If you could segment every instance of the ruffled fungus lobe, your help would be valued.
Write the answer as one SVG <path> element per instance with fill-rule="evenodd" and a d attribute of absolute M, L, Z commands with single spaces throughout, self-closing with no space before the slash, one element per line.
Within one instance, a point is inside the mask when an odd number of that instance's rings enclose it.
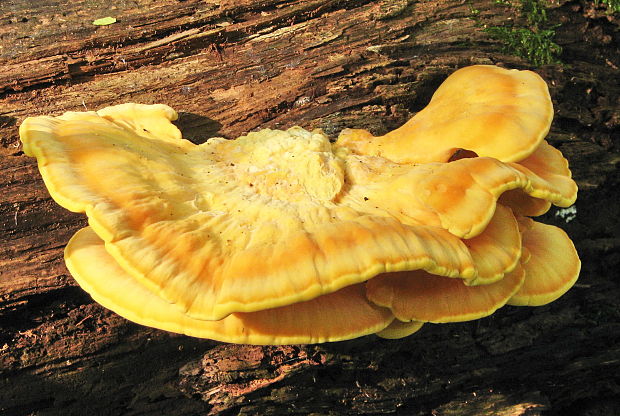
<path fill-rule="evenodd" d="M 405 272 L 388 273 L 380 275 L 370 280 L 367 284 L 367 296 L 375 304 L 390 308 L 398 320 L 405 322 L 411 321 L 441 323 L 467 321 L 481 318 L 489 315 L 508 302 L 523 285 L 525 277 L 525 272 L 522 267 L 517 267 L 502 279 L 494 283 L 476 286 L 468 286 L 460 279 L 454 279 L 433 275 L 420 270 Z"/>
<path fill-rule="evenodd" d="M 285 131 L 263 130 L 232 140 L 214 138 L 199 146 L 183 139 L 173 123 L 177 113 L 165 105 L 125 104 L 91 112 L 27 118 L 19 128 L 25 154 L 36 157 L 49 193 L 62 207 L 87 214 L 90 226 L 78 232 L 65 249 L 66 264 L 76 279 L 97 301 L 133 321 L 175 332 L 230 342 L 263 344 L 308 343 L 342 340 L 373 333 L 386 338 L 399 338 L 417 331 L 424 322 L 450 322 L 481 318 L 507 303 L 536 306 L 557 298 L 575 282 L 580 263 L 569 239 L 556 228 L 532 222 L 523 216 L 541 215 L 553 204 L 567 207 L 575 201 L 577 189 L 563 156 L 544 141 L 553 110 L 545 84 L 535 73 L 477 65 L 457 71 L 438 90 L 428 107 L 399 129 L 378 139 L 362 131 L 344 131 L 334 144 L 320 131 L 309 132 L 297 126 Z"/>
<path fill-rule="evenodd" d="M 363 130 L 348 130 L 341 133 L 340 142 L 360 154 L 381 156 L 400 163 L 447 162 L 459 148 L 475 152 L 478 156 L 492 157 L 504 162 L 512 162 L 522 160 L 534 151 L 547 134 L 553 117 L 552 103 L 545 82 L 535 73 L 528 71 L 508 70 L 493 66 L 477 65 L 459 69 L 443 82 L 434 94 L 428 106 L 418 113 L 403 126 L 383 136 L 375 137 Z"/>
<path fill-rule="evenodd" d="M 577 280 L 580 270 L 580 262 L 575 248 L 572 242 L 565 232 L 557 227 L 537 222 L 530 219 L 521 217 L 519 220 L 523 236 L 523 248 L 527 251 L 527 255 L 521 260 L 526 273 L 526 279 L 519 291 L 514 294 L 507 304 L 518 306 L 540 306 L 554 301 L 570 289 Z"/>
<path fill-rule="evenodd" d="M 75 234 L 66 247 L 65 256 L 68 269 L 84 290 L 90 293 L 98 303 L 137 323 L 188 335 L 233 343 L 276 344 L 315 343 L 348 339 L 370 334 L 383 330 L 394 318 L 390 311 L 370 303 L 366 298 L 363 284 L 352 285 L 335 292 L 307 301 L 279 308 L 249 313 L 234 313 L 219 321 L 196 320 L 182 313 L 173 305 L 165 301 L 140 284 L 118 265 L 105 249 L 104 242 L 87 226 Z"/>

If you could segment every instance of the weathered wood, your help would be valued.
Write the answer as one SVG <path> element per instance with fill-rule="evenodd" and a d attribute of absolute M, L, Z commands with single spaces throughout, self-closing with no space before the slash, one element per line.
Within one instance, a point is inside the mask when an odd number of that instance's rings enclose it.
<path fill-rule="evenodd" d="M 565 227 L 576 243 L 584 263 L 580 281 L 565 297 L 550 305 L 534 309 L 505 307 L 490 318 L 466 324 L 428 325 L 412 337 L 392 342 L 371 337 L 328 345 L 273 347 L 232 346 L 180 336 L 132 324 L 92 302 L 70 277 L 62 261 L 62 249 L 72 234 L 86 223 L 83 216 L 65 211 L 50 200 L 33 161 L 21 152 L 16 128 L 26 116 L 96 109 L 121 102 L 167 103 L 182 113 L 178 124 L 186 137 L 198 142 L 217 135 L 231 138 L 260 127 L 287 127 L 297 124 L 335 135 L 344 127 L 363 127 L 379 133 L 398 126 L 426 104 L 435 88 L 454 68 L 476 63 L 496 63 L 519 68 L 531 67 L 526 61 L 502 52 L 500 43 L 488 37 L 481 27 L 502 23 L 513 10 L 495 2 L 447 0 L 252 0 L 186 1 L 143 0 L 114 2 L 95 0 L 73 2 L 1 0 L 0 13 L 0 415 L 79 415 L 310 414 L 323 415 L 364 414 L 453 415 L 620 414 L 620 326 L 618 270 L 620 266 L 620 177 L 618 170 L 620 142 L 619 19 L 587 1 L 561 1 L 548 11 L 552 23 L 561 23 L 555 40 L 563 47 L 563 65 L 549 65 L 537 70 L 548 82 L 557 112 L 550 139 L 568 157 L 581 190 L 576 217 L 567 223 L 552 210 L 545 219 Z M 110 15 L 119 22 L 98 28 L 91 21 Z"/>

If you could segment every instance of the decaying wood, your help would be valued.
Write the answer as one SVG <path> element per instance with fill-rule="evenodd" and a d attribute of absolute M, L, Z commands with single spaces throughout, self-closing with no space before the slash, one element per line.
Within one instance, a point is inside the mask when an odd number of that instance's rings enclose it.
<path fill-rule="evenodd" d="M 620 266 L 619 194 L 620 107 L 618 18 L 587 1 L 559 1 L 547 13 L 558 24 L 556 41 L 563 47 L 562 63 L 536 69 L 549 83 L 557 114 L 549 139 L 568 156 L 581 191 L 574 219 L 555 209 L 545 219 L 568 230 L 583 258 L 583 272 L 576 287 L 552 305 L 533 309 L 507 307 L 488 318 L 465 324 L 429 325 L 412 337 L 392 342 L 371 337 L 345 342 L 314 346 L 253 347 L 228 345 L 180 336 L 132 324 L 94 303 L 69 276 L 62 261 L 62 249 L 72 234 L 86 223 L 83 216 L 65 211 L 50 200 L 33 161 L 21 152 L 16 128 L 26 116 L 96 109 L 121 102 L 166 103 L 180 111 L 179 125 L 185 136 L 199 143 L 212 136 L 235 137 L 255 128 L 301 126 L 321 129 L 334 137 L 343 127 L 364 127 L 378 134 L 398 126 L 425 105 L 435 88 L 455 68 L 479 62 L 529 69 L 527 61 L 501 52 L 501 45 L 488 37 L 481 27 L 503 23 L 511 9 L 495 2 L 448 0 L 223 0 L 48 1 L 6 0 L 0 1 L 0 388 L 0 415 L 145 415 L 266 414 L 541 415 L 620 415 L 620 285 L 616 274 Z M 119 22 L 99 28 L 91 21 L 110 15 Z"/>

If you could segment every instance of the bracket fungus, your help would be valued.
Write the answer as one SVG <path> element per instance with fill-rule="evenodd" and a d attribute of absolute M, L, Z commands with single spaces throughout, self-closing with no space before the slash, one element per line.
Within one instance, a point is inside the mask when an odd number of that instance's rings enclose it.
<path fill-rule="evenodd" d="M 79 284 L 98 302 L 134 322 L 170 331 L 228 342 L 260 344 L 316 343 L 348 339 L 374 333 L 385 338 L 400 338 L 415 332 L 426 322 L 454 322 L 481 318 L 506 305 L 543 305 L 562 295 L 577 279 L 580 263 L 573 244 L 562 230 L 530 219 L 547 211 L 552 203 L 565 208 L 575 202 L 577 190 L 563 155 L 544 141 L 554 112 L 545 83 L 536 73 L 475 65 L 457 71 L 441 85 L 428 106 L 402 127 L 379 138 L 361 130 L 344 130 L 334 144 L 319 130 L 310 132 L 296 126 L 285 131 L 264 129 L 233 140 L 213 138 L 198 146 L 184 139 L 173 123 L 177 112 L 165 105 L 122 104 L 93 112 L 70 112 L 58 117 L 29 117 L 19 126 L 25 154 L 37 158 L 39 169 L 52 198 L 66 209 L 87 214 L 89 226 L 77 232 L 65 249 L 66 265 Z"/>

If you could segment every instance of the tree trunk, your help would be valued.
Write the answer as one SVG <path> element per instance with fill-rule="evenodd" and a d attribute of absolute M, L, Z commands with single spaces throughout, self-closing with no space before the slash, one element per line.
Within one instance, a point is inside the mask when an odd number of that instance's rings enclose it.
<path fill-rule="evenodd" d="M 589 1 L 560 1 L 548 6 L 549 27 L 557 24 L 555 40 L 563 49 L 560 62 L 536 68 L 549 85 L 557 114 L 548 140 L 567 156 L 580 189 L 575 218 L 554 208 L 543 220 L 564 227 L 574 240 L 584 264 L 579 282 L 568 294 L 548 306 L 536 308 L 505 307 L 488 318 L 461 324 L 427 325 L 414 336 L 392 342 L 372 336 L 346 342 L 308 346 L 262 347 L 224 344 L 172 334 L 134 324 L 95 304 L 73 281 L 62 262 L 63 247 L 73 233 L 86 224 L 84 216 L 65 211 L 51 200 L 37 171 L 36 161 L 22 154 L 16 128 L 26 116 L 90 110 L 124 102 L 166 103 L 180 112 L 178 124 L 185 137 L 199 143 L 212 136 L 235 137 L 256 128 L 318 127 L 334 138 L 343 127 L 366 128 L 377 134 L 393 129 L 424 107 L 440 82 L 458 67 L 481 63 L 531 69 L 533 64 L 504 50 L 505 45 L 483 29 L 512 21 L 518 28 L 532 25 L 515 7 L 484 0 L 212 0 L 58 1 L 0 0 L 0 352 L 0 415 L 264 415 L 275 414 L 354 415 L 362 414 L 443 415 L 620 415 L 620 287 L 617 275 L 620 268 L 620 174 L 620 109 L 618 16 Z M 107 16 L 117 17 L 116 24 L 95 27 L 93 20 Z"/>

